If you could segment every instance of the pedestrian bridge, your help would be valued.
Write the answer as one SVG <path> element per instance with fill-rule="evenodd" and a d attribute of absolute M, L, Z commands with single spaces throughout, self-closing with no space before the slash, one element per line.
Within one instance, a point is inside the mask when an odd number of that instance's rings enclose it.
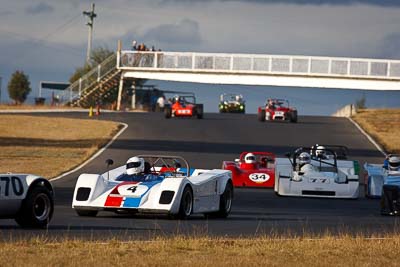
<path fill-rule="evenodd" d="M 118 110 L 123 96 L 124 81 L 129 80 L 134 91 L 136 79 L 148 79 L 172 81 L 217 84 L 227 84 L 273 86 L 330 88 L 374 90 L 400 90 L 400 60 L 350 58 L 338 57 L 326 57 L 250 54 L 200 53 L 184 52 L 142 51 L 118 50 L 117 52 L 69 86 L 62 96 L 64 103 L 86 107 L 93 106 L 95 102 L 112 96 L 118 90 Z M 132 108 L 135 108 L 135 92 L 132 98 Z"/>
<path fill-rule="evenodd" d="M 354 89 L 383 90 L 400 90 L 400 61 L 396 60 L 349 58 L 331 57 L 293 56 L 278 55 L 244 54 L 201 53 L 173 52 L 152 52 L 120 51 L 118 55 L 117 64 L 124 78 L 137 78 L 185 82 L 220 84 L 258 85 L 281 86 L 308 87 Z"/>

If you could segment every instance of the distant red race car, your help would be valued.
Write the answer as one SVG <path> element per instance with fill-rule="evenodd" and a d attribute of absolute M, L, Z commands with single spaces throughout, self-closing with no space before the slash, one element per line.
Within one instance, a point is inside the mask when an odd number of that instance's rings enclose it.
<path fill-rule="evenodd" d="M 182 96 L 175 96 L 172 101 L 172 105 L 166 105 L 164 109 L 164 113 L 166 118 L 177 117 L 197 117 L 198 119 L 202 119 L 203 117 L 203 104 L 196 104 L 195 96 L 191 95 L 185 95 L 187 96 L 180 95 Z"/>
<path fill-rule="evenodd" d="M 268 152 L 244 152 L 240 154 L 240 158 L 235 160 L 234 162 L 230 161 L 223 161 L 222 168 L 228 170 L 232 170 L 232 179 L 234 187 L 262 187 L 273 188 L 275 181 L 275 154 Z"/>
<path fill-rule="evenodd" d="M 287 100 L 281 99 L 268 99 L 265 105 L 258 108 L 258 119 L 263 122 L 266 121 L 289 121 L 295 123 L 297 122 L 297 109 L 289 106 L 289 102 Z"/>

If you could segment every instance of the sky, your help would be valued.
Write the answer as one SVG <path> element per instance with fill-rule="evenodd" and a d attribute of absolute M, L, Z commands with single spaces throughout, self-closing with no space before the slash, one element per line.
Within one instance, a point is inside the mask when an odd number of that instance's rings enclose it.
<path fill-rule="evenodd" d="M 396 0 L 201 0 L 99 0 L 95 1 L 83 0 L 20 0 L 12 1 L 0 0 L 0 76 L 2 80 L 1 102 L 7 101 L 6 89 L 9 78 L 14 71 L 22 70 L 29 76 L 32 88 L 31 98 L 37 96 L 39 81 L 67 81 L 76 68 L 83 65 L 86 54 L 88 27 L 86 26 L 87 18 L 83 16 L 82 11 L 89 11 L 92 2 L 96 3 L 95 11 L 97 15 L 94 22 L 93 47 L 105 47 L 115 50 L 117 45 L 117 40 L 122 40 L 124 49 L 129 49 L 133 39 L 166 51 L 249 53 L 320 56 L 336 56 L 370 58 L 400 59 L 400 1 Z M 249 91 L 251 105 L 262 104 L 254 102 L 263 94 L 289 94 L 294 90 L 285 88 L 233 87 L 222 87 L 213 91 L 211 86 L 150 81 L 170 89 L 184 87 L 189 91 L 194 91 L 206 100 L 226 90 L 243 91 L 258 90 L 258 95 Z M 382 101 L 375 93 L 369 102 L 378 101 L 379 105 L 400 105 L 400 101 L 393 100 L 400 94 L 382 92 Z M 308 100 L 315 93 L 314 89 L 303 89 L 299 102 L 306 101 L 308 106 L 317 104 Z M 355 99 L 364 93 L 348 89 L 350 95 Z M 322 100 L 324 94 L 329 94 L 326 88 L 319 92 Z M 218 99 L 211 101 L 213 108 Z"/>

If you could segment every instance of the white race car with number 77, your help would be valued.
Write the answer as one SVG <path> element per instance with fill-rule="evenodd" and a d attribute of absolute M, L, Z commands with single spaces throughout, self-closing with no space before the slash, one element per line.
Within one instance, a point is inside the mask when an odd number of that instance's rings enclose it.
<path fill-rule="evenodd" d="M 342 160 L 337 160 L 337 155 L 333 150 L 327 149 L 321 149 L 319 154 L 315 153 L 315 148 L 299 148 L 293 153 L 288 153 L 286 158 L 275 158 L 275 191 L 278 195 L 285 196 L 317 197 L 332 198 L 345 198 L 356 199 L 359 195 L 359 179 L 358 175 L 359 169 L 358 161 Z"/>
<path fill-rule="evenodd" d="M 77 181 L 74 193 L 72 206 L 80 216 L 96 216 L 98 211 L 133 212 L 168 214 L 178 218 L 184 219 L 195 213 L 199 213 L 221 217 L 227 217 L 231 210 L 233 191 L 231 171 L 216 169 L 211 170 L 195 169 L 190 169 L 188 162 L 183 158 L 176 156 L 143 155 L 130 158 L 126 164 L 102 174 L 81 174 Z M 106 160 L 108 165 L 114 164 L 112 160 Z M 181 163 L 185 165 L 181 168 Z"/>
<path fill-rule="evenodd" d="M 19 225 L 25 227 L 46 228 L 50 220 L 51 220 L 54 208 L 54 192 L 52 186 L 49 181 L 36 175 L 28 174 L 23 174 L 8 173 L 4 174 L 0 174 L 0 218 L 5 219 L 14 218 Z"/>

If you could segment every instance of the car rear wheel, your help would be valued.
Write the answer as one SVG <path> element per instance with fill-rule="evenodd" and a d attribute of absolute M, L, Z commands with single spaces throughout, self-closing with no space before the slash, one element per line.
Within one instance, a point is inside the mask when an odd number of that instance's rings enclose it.
<path fill-rule="evenodd" d="M 290 122 L 295 123 L 297 123 L 297 111 L 294 111 L 290 113 Z"/>
<path fill-rule="evenodd" d="M 198 119 L 202 119 L 203 117 L 203 105 L 201 104 L 199 105 L 197 105 L 196 108 L 196 115 Z"/>
<path fill-rule="evenodd" d="M 51 219 L 54 211 L 54 201 L 52 192 L 46 187 L 41 185 L 37 185 L 32 188 L 25 199 L 22 204 L 21 209 L 15 219 L 18 224 L 23 227 L 29 227 L 42 228 L 46 228 Z"/>
<path fill-rule="evenodd" d="M 170 117 L 171 119 L 172 111 L 171 107 L 166 107 L 165 106 L 164 111 L 165 118 L 169 119 Z"/>
<path fill-rule="evenodd" d="M 98 211 L 96 210 L 87 210 L 79 209 L 75 209 L 77 214 L 80 216 L 89 217 L 95 217 L 97 215 Z"/>
<path fill-rule="evenodd" d="M 262 109 L 258 112 L 258 119 L 259 121 L 264 122 L 265 120 L 265 111 L 266 110 Z"/>
<path fill-rule="evenodd" d="M 223 194 L 220 197 L 220 203 L 218 212 L 208 213 L 204 215 L 208 218 L 226 218 L 229 214 L 231 212 L 233 196 L 233 186 L 231 182 L 228 182 L 225 189 Z"/>

